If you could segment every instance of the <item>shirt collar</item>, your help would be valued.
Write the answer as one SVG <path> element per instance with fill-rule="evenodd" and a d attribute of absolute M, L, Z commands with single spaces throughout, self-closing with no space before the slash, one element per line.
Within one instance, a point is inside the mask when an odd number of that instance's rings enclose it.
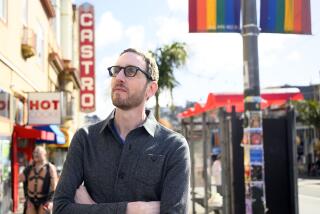
<path fill-rule="evenodd" d="M 156 129 L 158 123 L 154 116 L 151 112 L 150 110 L 146 110 L 146 114 L 147 116 L 145 122 L 143 123 L 141 127 L 144 127 L 147 132 L 153 137 L 154 137 Z M 102 127 L 100 131 L 101 134 L 103 131 L 114 118 L 115 116 L 115 108 L 105 120 L 103 123 Z"/>
<path fill-rule="evenodd" d="M 115 113 L 115 108 L 103 122 L 102 129 L 101 127 L 100 132 L 101 134 L 106 127 L 107 127 L 111 120 L 112 121 L 114 119 Z"/>
<path fill-rule="evenodd" d="M 144 127 L 149 134 L 153 137 L 155 136 L 156 126 L 157 128 L 158 123 L 153 114 L 150 110 L 146 110 L 146 113 L 147 117 L 145 121 L 142 126 Z"/>

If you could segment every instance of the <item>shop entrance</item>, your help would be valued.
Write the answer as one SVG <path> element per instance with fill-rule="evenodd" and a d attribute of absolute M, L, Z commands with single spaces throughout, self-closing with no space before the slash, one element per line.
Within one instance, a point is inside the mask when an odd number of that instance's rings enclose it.
<path fill-rule="evenodd" d="M 35 141 L 38 140 L 45 140 L 43 141 L 52 140 L 52 133 L 40 130 L 33 129 L 32 127 L 15 125 L 14 130 L 12 136 L 12 148 L 11 146 L 12 160 L 11 164 L 12 172 L 11 176 L 12 182 L 12 208 L 13 212 L 17 211 L 19 202 L 19 175 L 21 167 L 24 167 L 28 165 L 32 159 L 32 152 L 35 147 Z"/>

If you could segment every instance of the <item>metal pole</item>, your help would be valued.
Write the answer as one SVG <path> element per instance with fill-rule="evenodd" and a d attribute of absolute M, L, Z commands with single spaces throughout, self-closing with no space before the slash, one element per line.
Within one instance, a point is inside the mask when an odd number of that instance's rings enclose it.
<path fill-rule="evenodd" d="M 196 214 L 195 205 L 195 168 L 194 147 L 193 134 L 193 130 L 194 126 L 193 121 L 193 117 L 191 117 L 190 120 L 190 126 L 189 135 L 187 136 L 191 136 L 188 139 L 190 144 L 191 162 L 191 187 L 192 207 L 192 213 L 195 214 Z"/>
<path fill-rule="evenodd" d="M 242 5 L 243 25 L 242 30 L 243 44 L 244 76 L 244 90 L 245 96 L 260 96 L 259 74 L 258 53 L 258 44 L 257 46 L 259 30 L 257 26 L 256 9 L 256 0 L 242 0 Z M 255 105 L 250 105 L 253 103 L 246 102 L 245 104 L 246 110 L 257 110 L 257 106 L 260 111 L 260 102 L 259 106 Z"/>
<path fill-rule="evenodd" d="M 290 206 L 292 209 L 292 214 L 297 214 L 299 213 L 298 192 L 298 186 L 297 182 L 298 178 L 297 163 L 297 147 L 295 142 L 296 136 L 296 118 L 295 111 L 292 105 L 287 110 L 287 122 L 288 142 L 288 146 L 289 170 L 289 174 L 290 190 L 293 194 L 290 194 Z"/>
<path fill-rule="evenodd" d="M 227 133 L 230 133 L 230 129 L 229 125 L 230 121 L 227 119 L 227 115 L 226 114 L 225 109 L 220 108 L 219 111 L 219 117 L 220 129 L 219 136 L 221 148 L 221 157 L 222 177 L 223 207 L 223 213 L 226 214 L 234 214 L 231 207 L 232 207 L 231 202 L 231 186 L 230 179 L 231 173 L 230 162 L 229 149 L 229 145 L 231 142 L 230 135 Z"/>
<path fill-rule="evenodd" d="M 264 158 L 263 141 L 262 118 L 262 113 L 260 107 L 261 103 L 259 79 L 258 48 L 258 37 L 259 31 L 257 24 L 256 0 L 242 0 L 242 12 L 243 18 L 242 35 L 243 39 L 244 81 L 244 103 L 245 108 L 244 119 L 244 135 L 242 143 L 244 150 L 245 198 L 246 210 L 246 214 L 258 214 L 266 212 L 266 204 L 264 174 Z"/>
<path fill-rule="evenodd" d="M 209 209 L 208 204 L 208 175 L 207 152 L 208 154 L 207 145 L 207 131 L 207 121 L 206 112 L 204 112 L 202 116 L 202 121 L 203 139 L 203 163 L 204 187 L 204 207 L 207 214 Z"/>

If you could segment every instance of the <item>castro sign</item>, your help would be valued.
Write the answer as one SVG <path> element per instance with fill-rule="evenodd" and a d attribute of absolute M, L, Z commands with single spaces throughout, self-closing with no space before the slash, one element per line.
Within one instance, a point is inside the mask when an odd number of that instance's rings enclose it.
<path fill-rule="evenodd" d="M 28 96 L 28 124 L 32 125 L 36 125 L 57 124 L 61 124 L 61 114 L 62 116 L 61 100 L 62 94 L 59 92 L 38 92 L 40 93 L 34 92 L 36 93 L 29 93 Z"/>
<path fill-rule="evenodd" d="M 80 111 L 88 113 L 95 111 L 95 65 L 94 67 L 95 62 L 94 33 L 94 9 L 92 5 L 87 3 L 83 3 L 79 8 L 79 42 L 80 60 L 79 58 L 80 64 L 80 79 L 81 83 L 80 96 Z"/>

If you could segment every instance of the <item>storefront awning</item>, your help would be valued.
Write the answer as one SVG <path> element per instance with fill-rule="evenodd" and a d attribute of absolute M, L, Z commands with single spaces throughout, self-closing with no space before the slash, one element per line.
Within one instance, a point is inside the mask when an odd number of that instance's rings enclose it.
<path fill-rule="evenodd" d="M 15 125 L 14 128 L 15 137 L 17 138 L 32 139 L 48 141 L 53 141 L 54 139 L 54 134 L 45 130 L 40 130 L 34 129 L 30 126 L 23 126 Z"/>
<path fill-rule="evenodd" d="M 226 111 L 231 113 L 233 105 L 237 112 L 244 112 L 244 98 L 243 93 L 220 93 L 216 94 L 212 93 L 209 93 L 207 99 L 206 103 L 202 105 L 198 103 L 195 103 L 194 107 L 189 108 L 182 112 L 178 114 L 178 117 L 183 118 L 187 118 L 193 116 L 197 116 L 201 114 L 221 107 L 225 107 Z M 302 94 L 299 89 L 293 88 L 284 88 L 280 89 L 266 90 L 261 93 L 261 109 L 267 108 L 271 106 L 280 106 L 284 104 L 290 100 L 303 100 L 304 98 Z"/>
<path fill-rule="evenodd" d="M 65 144 L 65 137 L 63 133 L 60 130 L 59 126 L 55 125 L 46 125 L 42 126 L 33 126 L 33 128 L 39 130 L 43 130 L 45 131 L 54 133 L 54 139 L 51 141 L 46 141 L 43 143 L 64 144 Z M 41 141 L 37 141 L 38 143 Z"/>
<path fill-rule="evenodd" d="M 65 143 L 63 144 L 50 144 L 46 146 L 49 148 L 59 148 L 68 149 L 70 145 L 71 139 L 73 135 L 73 132 L 66 128 L 60 128 L 61 132 L 64 134 L 65 138 Z"/>

